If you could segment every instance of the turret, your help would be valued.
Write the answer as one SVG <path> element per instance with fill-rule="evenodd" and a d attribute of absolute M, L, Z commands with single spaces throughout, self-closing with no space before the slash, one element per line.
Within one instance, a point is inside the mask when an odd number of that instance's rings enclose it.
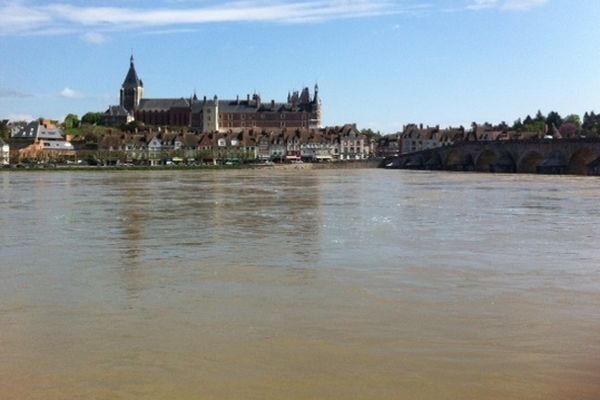
<path fill-rule="evenodd" d="M 315 84 L 314 91 L 314 95 L 312 108 L 314 117 L 312 125 L 317 128 L 321 128 L 323 126 L 322 121 L 322 109 L 321 100 L 318 93 L 319 89 L 318 84 Z"/>

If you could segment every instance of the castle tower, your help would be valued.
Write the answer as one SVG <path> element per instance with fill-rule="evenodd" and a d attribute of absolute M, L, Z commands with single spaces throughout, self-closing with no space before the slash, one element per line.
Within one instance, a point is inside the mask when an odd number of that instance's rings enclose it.
<path fill-rule="evenodd" d="M 203 132 L 215 132 L 219 131 L 219 104 L 218 97 L 215 95 L 212 101 L 205 101 L 203 105 Z"/>
<path fill-rule="evenodd" d="M 143 97 L 143 82 L 139 78 L 135 69 L 133 54 L 130 59 L 130 67 L 120 90 L 120 105 L 122 106 L 132 115 L 138 107 L 140 102 Z"/>

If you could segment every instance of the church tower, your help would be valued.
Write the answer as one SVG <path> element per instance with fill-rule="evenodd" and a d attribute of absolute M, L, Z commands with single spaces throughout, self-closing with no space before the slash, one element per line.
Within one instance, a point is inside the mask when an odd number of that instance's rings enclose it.
<path fill-rule="evenodd" d="M 130 59 L 130 67 L 120 90 L 120 105 L 126 109 L 132 115 L 138 107 L 140 102 L 143 97 L 143 82 L 139 78 L 135 69 L 133 54 Z"/>

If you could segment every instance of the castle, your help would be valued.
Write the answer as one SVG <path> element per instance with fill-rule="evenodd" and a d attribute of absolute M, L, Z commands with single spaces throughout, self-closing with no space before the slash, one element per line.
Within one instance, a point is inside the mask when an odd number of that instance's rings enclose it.
<path fill-rule="evenodd" d="M 322 107 L 317 84 L 312 95 L 307 87 L 300 92 L 289 93 L 286 102 L 280 103 L 274 101 L 263 103 L 259 94 L 247 95 L 246 99 L 222 100 L 217 97 L 199 99 L 195 94 L 189 98 L 144 98 L 144 86 L 136 71 L 133 56 L 131 56 L 130 66 L 120 91 L 120 106 L 110 106 L 106 113 L 107 123 L 115 125 L 136 120 L 146 125 L 159 126 L 185 126 L 201 132 L 221 132 L 241 130 L 249 128 L 268 129 L 294 128 L 309 129 L 322 128 Z"/>

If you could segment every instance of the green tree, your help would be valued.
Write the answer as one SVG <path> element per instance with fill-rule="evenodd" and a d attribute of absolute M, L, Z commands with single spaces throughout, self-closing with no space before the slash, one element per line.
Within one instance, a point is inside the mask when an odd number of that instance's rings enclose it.
<path fill-rule="evenodd" d="M 521 132 L 525 132 L 541 134 L 545 134 L 547 131 L 547 127 L 545 121 L 531 121 L 533 122 L 527 124 L 523 124 L 523 126 L 521 130 Z"/>
<path fill-rule="evenodd" d="M 516 120 L 515 120 L 513 124 L 512 129 L 516 131 L 521 131 L 523 126 L 523 123 L 520 118 Z"/>
<path fill-rule="evenodd" d="M 549 128 L 553 126 L 553 124 L 556 128 L 560 128 L 563 123 L 563 120 L 559 113 L 554 111 L 552 111 L 547 115 L 546 120 L 546 124 Z"/>
<path fill-rule="evenodd" d="M 582 133 L 582 122 L 580 116 L 576 114 L 571 114 L 566 117 L 565 116 L 564 123 L 567 124 L 572 124 L 576 129 L 575 136 L 580 136 Z"/>
<path fill-rule="evenodd" d="M 371 138 L 376 138 L 381 137 L 381 133 L 378 131 L 376 132 L 369 128 L 361 130 L 361 134 L 370 139 Z"/>
<path fill-rule="evenodd" d="M 579 129 L 582 125 L 582 122 L 580 116 L 576 114 L 571 114 L 566 117 L 565 116 L 564 122 L 569 122 L 575 124 Z"/>
<path fill-rule="evenodd" d="M 582 134 L 583 134 L 589 137 L 595 137 L 600 136 L 600 116 L 596 115 L 593 111 L 584 113 L 582 125 Z"/>
<path fill-rule="evenodd" d="M 141 126 L 140 122 L 136 120 L 132 121 L 127 124 L 122 124 L 120 128 L 123 132 L 124 131 L 132 133 L 139 129 Z"/>
<path fill-rule="evenodd" d="M 535 121 L 538 122 L 546 122 L 546 118 L 541 111 L 542 110 L 538 110 L 538 113 L 537 111 Z"/>
<path fill-rule="evenodd" d="M 9 139 L 10 134 L 10 130 L 8 126 L 8 120 L 1 120 L 0 123 L 0 139 L 7 140 Z"/>
<path fill-rule="evenodd" d="M 100 112 L 89 112 L 85 114 L 84 114 L 82 118 L 81 117 L 81 122 L 85 124 L 96 125 L 103 125 L 104 119 L 104 113 Z"/>
<path fill-rule="evenodd" d="M 64 125 L 65 129 L 71 129 L 76 128 L 79 126 L 80 122 L 79 118 L 77 115 L 73 114 L 68 114 L 65 118 L 63 125 Z"/>

